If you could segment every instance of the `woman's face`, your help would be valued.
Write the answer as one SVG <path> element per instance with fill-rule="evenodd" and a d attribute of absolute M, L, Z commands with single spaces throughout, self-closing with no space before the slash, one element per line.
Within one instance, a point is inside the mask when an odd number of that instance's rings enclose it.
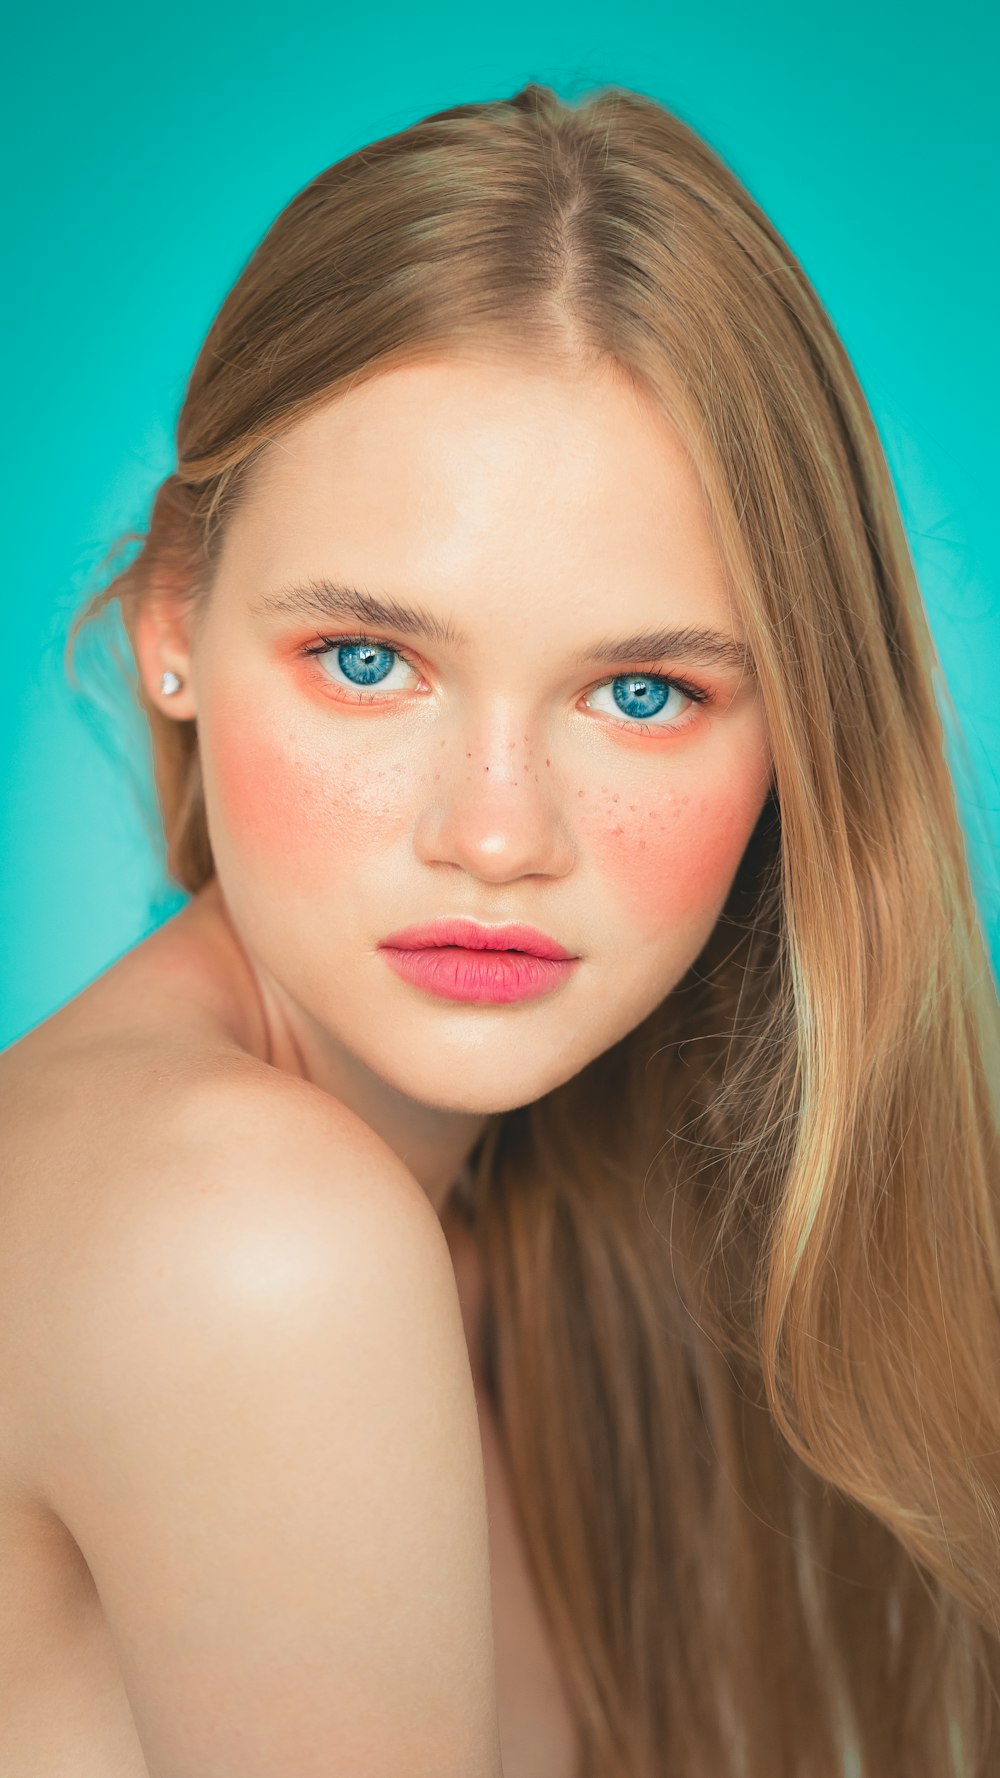
<path fill-rule="evenodd" d="M 736 657 L 744 635 L 729 599 L 694 469 L 672 428 L 623 381 L 609 373 L 553 374 L 484 354 L 393 370 L 331 402 L 272 446 L 227 536 L 211 598 L 185 667 L 190 711 L 197 719 L 211 844 L 224 897 L 247 954 L 313 1055 L 347 1056 L 397 1093 L 430 1106 L 485 1114 L 532 1101 L 566 1080 L 641 1022 L 697 958 L 719 914 L 768 791 L 771 762 L 758 686 Z M 399 974 L 380 945 L 399 928 L 448 916 L 534 925 L 579 959 L 551 988 L 528 999 L 456 1001 Z M 647 631 L 711 631 L 723 646 L 635 645 L 626 639 Z M 344 588 L 415 615 L 352 616 Z"/>

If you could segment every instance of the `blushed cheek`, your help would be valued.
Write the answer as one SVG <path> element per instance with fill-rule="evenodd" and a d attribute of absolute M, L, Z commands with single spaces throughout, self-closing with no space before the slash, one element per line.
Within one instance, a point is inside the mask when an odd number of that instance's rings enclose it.
<path fill-rule="evenodd" d="M 667 927 L 697 927 L 720 911 L 763 804 L 766 786 L 755 779 L 753 783 L 699 791 L 677 791 L 643 803 L 636 793 L 593 815 L 592 842 L 599 866 L 630 921 L 644 938 L 661 936 Z"/>
<path fill-rule="evenodd" d="M 400 772 L 374 764 L 353 747 L 345 747 L 333 762 L 327 752 L 310 751 L 307 739 L 287 737 L 276 725 L 249 721 L 244 710 L 214 710 L 212 730 L 203 740 L 207 797 L 214 844 L 237 867 L 265 870 L 269 886 L 284 881 L 297 888 L 328 887 L 345 864 L 384 842 L 398 805 L 401 815 L 409 801 Z"/>

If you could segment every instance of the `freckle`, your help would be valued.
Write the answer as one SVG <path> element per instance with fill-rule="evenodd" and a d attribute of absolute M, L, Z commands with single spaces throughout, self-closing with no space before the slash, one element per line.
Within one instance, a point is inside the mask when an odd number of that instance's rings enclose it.
<path fill-rule="evenodd" d="M 636 812 L 636 805 L 629 805 L 629 812 Z"/>
<path fill-rule="evenodd" d="M 550 766 L 551 763 L 550 758 L 547 757 L 545 762 L 546 766 Z"/>
<path fill-rule="evenodd" d="M 614 803 L 618 803 L 620 799 L 619 800 L 619 795 L 615 794 L 612 799 Z"/>
<path fill-rule="evenodd" d="M 583 789 L 578 790 L 578 797 L 582 798 L 585 793 Z"/>

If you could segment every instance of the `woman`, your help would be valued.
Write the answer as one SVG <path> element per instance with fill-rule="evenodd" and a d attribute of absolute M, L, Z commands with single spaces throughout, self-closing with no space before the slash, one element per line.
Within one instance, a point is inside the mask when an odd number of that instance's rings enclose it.
<path fill-rule="evenodd" d="M 608 88 L 574 109 L 535 84 L 505 102 L 454 106 L 319 174 L 276 220 L 223 304 L 196 363 L 143 545 L 78 620 L 117 599 L 135 654 L 172 874 L 192 898 L 180 913 L 4 1055 L 4 1530 L 9 1569 L 2 1769 L 209 1778 L 328 1774 L 603 1778 L 984 1776 L 1000 1762 L 1000 1288 L 997 1001 L 975 915 L 933 687 L 934 655 L 878 435 L 844 351 L 794 257 L 730 171 L 688 127 L 645 96 Z"/>

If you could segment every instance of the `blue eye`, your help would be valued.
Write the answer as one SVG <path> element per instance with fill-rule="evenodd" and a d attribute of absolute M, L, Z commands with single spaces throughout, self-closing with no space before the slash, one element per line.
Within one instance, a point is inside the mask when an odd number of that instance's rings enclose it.
<path fill-rule="evenodd" d="M 713 702 L 711 693 L 680 679 L 646 672 L 634 672 L 611 677 L 588 694 L 591 699 L 610 685 L 615 707 L 624 714 L 611 718 L 619 727 L 636 732 L 669 731 L 684 727 L 693 714 L 693 706 Z M 376 703 L 389 701 L 385 698 L 364 696 L 368 688 L 383 687 L 392 669 L 394 659 L 418 673 L 404 652 L 382 639 L 361 634 L 342 638 L 324 638 L 303 650 L 303 654 L 321 659 L 324 677 L 338 689 L 350 688 L 356 695 L 343 701 Z M 689 708 L 673 709 L 664 720 L 653 721 L 677 695 L 686 700 Z M 332 677 L 331 666 L 344 675 L 344 681 Z"/>
<path fill-rule="evenodd" d="M 391 668 L 393 655 L 405 662 L 406 658 L 400 651 L 382 641 L 364 636 L 341 639 L 323 639 L 321 643 L 306 649 L 304 653 L 323 659 L 323 671 L 329 678 L 328 657 L 344 674 L 348 684 L 357 691 L 381 685 Z M 332 679 L 333 685 L 339 683 L 336 679 Z"/>
<path fill-rule="evenodd" d="M 675 694 L 694 703 L 705 701 L 708 695 L 664 676 L 640 673 L 615 676 L 596 688 L 591 697 L 604 690 L 605 685 L 611 686 L 615 705 L 627 718 L 623 726 L 643 729 L 649 725 L 652 717 L 660 715 Z M 656 728 L 677 728 L 684 719 L 686 711 L 675 707 L 663 721 L 651 725 Z"/>

